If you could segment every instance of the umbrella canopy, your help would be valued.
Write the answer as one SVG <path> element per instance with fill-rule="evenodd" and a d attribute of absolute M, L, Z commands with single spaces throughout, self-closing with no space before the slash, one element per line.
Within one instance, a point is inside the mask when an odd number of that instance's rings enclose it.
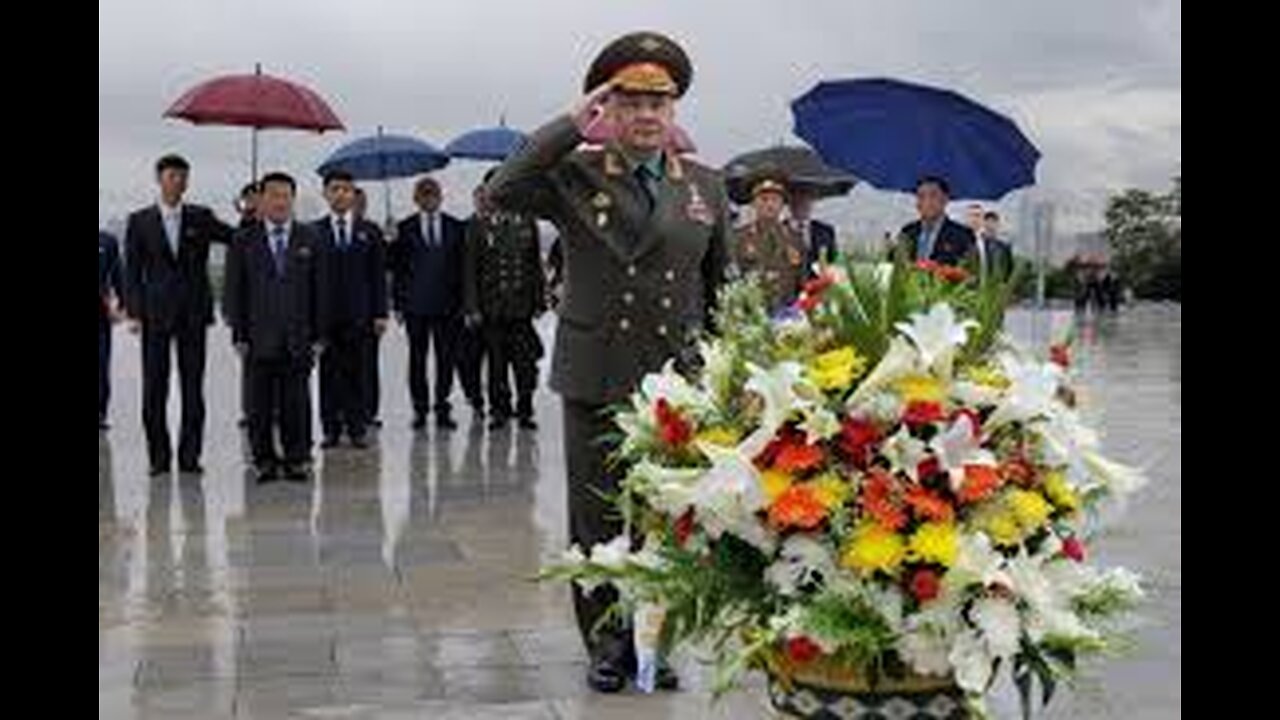
<path fill-rule="evenodd" d="M 835 197 L 848 193 L 857 182 L 856 178 L 848 173 L 828 165 L 811 149 L 806 147 L 778 145 L 741 154 L 729 161 L 724 168 L 727 188 L 731 199 L 740 204 L 748 202 L 750 198 L 750 190 L 746 185 L 747 178 L 755 171 L 766 168 L 777 168 L 786 174 L 793 189 L 801 190 L 817 198 Z"/>
<path fill-rule="evenodd" d="M 447 153 L 426 142 L 410 136 L 380 133 L 365 137 L 345 144 L 329 155 L 317 169 L 321 176 L 337 170 L 350 172 L 356 180 L 383 180 L 408 177 L 436 170 L 445 166 L 451 161 Z"/>
<path fill-rule="evenodd" d="M 519 131 L 500 125 L 495 127 L 475 129 L 462 134 L 455 138 L 446 145 L 445 151 L 450 157 L 455 158 L 489 161 L 503 161 L 524 143 L 525 135 Z"/>
<path fill-rule="evenodd" d="M 321 132 L 345 128 L 329 105 L 316 93 L 303 85 L 262 73 L 260 65 L 253 74 L 221 76 L 204 82 L 188 90 L 164 113 L 165 117 L 181 119 L 200 125 L 225 125 L 252 128 L 251 177 L 256 181 L 258 173 L 258 131 L 262 129 L 294 129 Z"/>
<path fill-rule="evenodd" d="M 922 176 L 937 175 L 949 182 L 954 198 L 996 200 L 1012 190 L 1033 184 L 1040 154 L 1010 119 L 955 92 L 888 79 L 824 81 L 792 103 L 795 134 L 812 146 L 827 163 L 852 173 L 880 189 L 910 192 Z"/>
<path fill-rule="evenodd" d="M 187 91 L 164 113 L 166 117 L 185 119 L 195 124 L 243 126 L 261 129 L 278 128 L 320 131 L 345 129 L 343 125 L 329 105 L 316 93 L 303 85 L 260 73 L 223 76 L 206 81 Z"/>

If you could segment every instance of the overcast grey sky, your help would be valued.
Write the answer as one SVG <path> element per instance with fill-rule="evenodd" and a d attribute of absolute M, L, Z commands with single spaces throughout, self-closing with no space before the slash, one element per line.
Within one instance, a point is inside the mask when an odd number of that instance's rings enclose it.
<path fill-rule="evenodd" d="M 318 135 L 268 131 L 261 139 L 263 167 L 288 169 L 306 183 L 302 212 L 321 211 L 312 170 L 330 149 L 382 126 L 442 145 L 459 132 L 506 117 L 509 124 L 529 130 L 566 106 L 578 93 L 584 68 L 603 43 L 628 30 L 651 29 L 669 33 L 684 45 L 695 63 L 695 81 L 678 117 L 699 146 L 699 156 L 717 166 L 738 152 L 790 138 L 789 101 L 823 78 L 886 76 L 950 87 L 1013 117 L 1043 153 L 1035 195 L 1058 203 L 1058 227 L 1068 230 L 1099 226 L 1106 193 L 1129 185 L 1162 189 L 1181 168 L 1181 7 L 1165 0 L 911 0 L 737 1 L 462 0 L 99 0 L 99 223 L 152 199 L 151 164 L 162 151 L 182 151 L 194 164 L 191 197 L 229 215 L 231 196 L 248 176 L 249 135 L 239 128 L 198 128 L 160 116 L 186 88 L 212 75 L 251 71 L 257 61 L 269 72 L 302 82 L 323 94 L 346 124 L 347 133 Z M 860 188 L 849 198 L 826 203 L 818 211 L 858 234 L 874 234 L 911 216 L 907 197 Z M 450 209 L 464 213 L 482 166 L 457 163 L 442 172 Z M 1015 221 L 1022 193 L 1014 193 L 1001 205 Z M 408 206 L 407 186 L 401 183 L 394 194 L 397 211 Z M 381 215 L 381 188 L 371 188 L 377 217 Z"/>

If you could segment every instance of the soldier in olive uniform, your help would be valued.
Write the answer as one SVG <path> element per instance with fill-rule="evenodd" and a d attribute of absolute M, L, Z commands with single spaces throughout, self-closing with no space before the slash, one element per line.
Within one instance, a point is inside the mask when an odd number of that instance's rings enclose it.
<path fill-rule="evenodd" d="M 546 217 L 558 226 L 562 240 L 565 284 L 553 355 L 551 386 L 562 395 L 571 539 L 584 547 L 616 537 L 623 527 L 615 512 L 599 495 L 617 490 L 618 469 L 606 466 L 602 437 L 614 429 L 605 409 L 629 396 L 645 373 L 657 371 L 671 358 L 687 361 L 693 357 L 692 338 L 705 327 L 726 263 L 727 205 L 722 179 L 715 171 L 666 151 L 676 101 L 688 87 L 693 70 L 683 50 L 668 38 L 650 31 L 626 35 L 609 44 L 593 62 L 586 77 L 587 95 L 568 113 L 537 130 L 523 148 L 501 165 L 487 186 L 490 199 L 501 209 Z M 575 612 L 592 657 L 587 682 L 599 692 L 621 691 L 635 663 L 629 630 L 615 624 L 594 635 L 590 632 L 617 596 L 603 587 L 588 595 L 574 586 Z M 617 126 L 616 140 L 598 149 L 578 149 L 599 121 Z M 674 688 L 676 677 L 664 664 L 657 674 L 658 687 Z"/>
<path fill-rule="evenodd" d="M 787 201 L 787 177 L 778 171 L 760 171 L 750 180 L 754 218 L 735 230 L 735 238 L 732 250 L 733 262 L 738 275 L 756 275 L 762 284 L 768 306 L 775 310 L 786 306 L 796 299 L 806 276 L 806 249 L 801 238 L 792 226 L 782 221 L 782 211 Z"/>
<path fill-rule="evenodd" d="M 475 191 L 476 212 L 468 223 L 464 263 L 464 298 L 468 325 L 481 331 L 488 359 L 488 389 L 491 414 L 490 429 L 504 428 L 512 417 L 511 391 L 507 375 L 514 373 L 517 397 L 515 412 L 522 429 L 535 430 L 533 398 L 538 376 L 537 363 L 543 350 L 532 321 L 546 309 L 545 283 L 536 221 L 526 215 L 494 209 L 482 186 Z"/>

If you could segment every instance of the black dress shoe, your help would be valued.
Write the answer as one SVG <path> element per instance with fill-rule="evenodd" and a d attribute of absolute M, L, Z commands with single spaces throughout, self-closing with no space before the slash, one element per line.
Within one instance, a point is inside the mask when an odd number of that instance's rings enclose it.
<path fill-rule="evenodd" d="M 339 439 L 335 434 L 324 438 L 320 445 L 321 449 L 329 449 L 336 448 L 339 444 Z"/>
<path fill-rule="evenodd" d="M 238 420 L 238 427 L 243 428 L 247 428 L 249 424 L 249 421 L 247 417 L 243 417 Z"/>
<path fill-rule="evenodd" d="M 524 430 L 534 431 L 538 429 L 538 425 L 534 419 L 530 416 L 522 416 L 518 422 L 519 427 Z"/>
<path fill-rule="evenodd" d="M 679 678 L 676 672 L 664 661 L 660 660 L 656 669 L 655 678 L 655 688 L 666 691 L 675 691 L 679 689 Z"/>
<path fill-rule="evenodd" d="M 168 463 L 162 464 L 154 464 L 150 467 L 149 476 L 156 477 L 170 473 L 170 467 Z"/>
<path fill-rule="evenodd" d="M 620 692 L 626 687 L 627 675 L 613 659 L 601 658 L 590 663 L 587 674 L 587 683 L 592 690 L 600 693 L 615 694 Z"/>
<path fill-rule="evenodd" d="M 426 416 L 422 414 L 419 414 L 414 417 L 411 426 L 413 430 L 423 430 L 426 426 Z"/>
<path fill-rule="evenodd" d="M 357 449 L 365 449 L 369 447 L 369 442 L 365 435 L 359 435 L 351 437 L 351 446 Z"/>
<path fill-rule="evenodd" d="M 258 484 L 264 484 L 279 480 L 280 476 L 278 467 L 274 464 L 266 464 L 255 467 L 255 479 Z"/>
<path fill-rule="evenodd" d="M 383 423 L 381 419 L 377 418 L 374 418 L 369 421 L 369 425 L 375 428 L 379 429 L 383 427 Z"/>
<path fill-rule="evenodd" d="M 99 419 L 99 430 L 104 431 L 109 430 L 110 426 L 108 422 L 103 419 Z"/>
<path fill-rule="evenodd" d="M 291 482 L 306 482 L 309 478 L 309 468 L 304 464 L 290 464 L 285 467 L 284 472 L 284 479 Z"/>
<path fill-rule="evenodd" d="M 452 430 L 457 429 L 457 424 L 449 415 L 438 415 L 436 419 L 436 428 L 444 430 Z"/>
<path fill-rule="evenodd" d="M 181 463 L 179 467 L 180 473 L 190 475 L 201 475 L 204 473 L 204 469 L 197 461 L 192 463 Z"/>

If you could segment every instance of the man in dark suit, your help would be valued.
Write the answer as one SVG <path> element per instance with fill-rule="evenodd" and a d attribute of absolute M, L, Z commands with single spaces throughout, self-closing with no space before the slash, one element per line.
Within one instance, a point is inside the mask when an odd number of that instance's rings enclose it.
<path fill-rule="evenodd" d="M 980 271 L 986 277 L 1003 282 L 1008 280 L 1014 269 L 1014 258 L 1011 244 L 999 237 L 1000 216 L 995 210 L 986 210 L 982 216 L 982 230 L 978 234 L 978 241 L 976 248 Z"/>
<path fill-rule="evenodd" d="M 917 183 L 916 200 L 919 219 L 903 227 L 899 233 L 898 248 L 912 261 L 928 259 L 945 265 L 957 266 L 965 262 L 974 251 L 975 243 L 974 233 L 967 227 L 948 218 L 945 211 L 950 198 L 950 188 L 945 179 L 935 176 L 925 176 Z"/>
<path fill-rule="evenodd" d="M 454 429 L 456 425 L 451 416 L 450 397 L 458 335 L 461 327 L 463 262 L 465 226 L 460 220 L 440 211 L 442 196 L 440 186 L 434 178 L 424 177 L 415 186 L 415 200 L 421 211 L 399 223 L 396 237 L 389 250 L 393 279 L 393 293 L 397 315 L 407 329 L 410 341 L 409 384 L 415 413 L 413 429 L 425 428 L 427 414 L 434 410 L 438 429 Z M 435 402 L 433 406 L 426 376 L 427 353 L 433 343 L 435 348 Z"/>
<path fill-rule="evenodd" d="M 793 226 L 799 234 L 807 251 L 807 269 L 812 275 L 814 265 L 820 262 L 833 263 L 837 251 L 835 229 L 829 224 L 812 218 L 813 195 L 801 188 L 792 188 L 789 200 L 789 206 Z"/>
<path fill-rule="evenodd" d="M 296 183 L 285 173 L 270 173 L 261 180 L 260 222 L 240 232 L 229 253 L 224 302 L 238 352 L 250 362 L 253 408 L 250 417 L 250 441 L 259 483 L 277 479 L 282 470 L 286 479 L 306 481 L 311 443 L 309 377 L 315 356 L 321 351 L 321 328 L 328 327 L 327 252 L 315 228 L 294 222 L 293 211 Z M 284 459 L 276 451 L 274 437 L 277 416 Z"/>
<path fill-rule="evenodd" d="M 259 196 L 258 184 L 254 181 L 243 186 L 236 203 L 236 208 L 240 215 L 237 229 L 243 230 L 257 221 L 257 207 Z M 252 403 L 251 396 L 251 382 L 248 375 L 248 364 L 242 357 L 241 362 L 241 417 L 238 425 L 243 428 L 247 428 L 249 415 Z"/>
<path fill-rule="evenodd" d="M 110 365 L 112 338 L 112 326 L 119 318 L 119 305 L 124 295 L 122 266 L 118 243 L 115 237 L 100 230 L 99 236 L 99 431 L 108 429 L 107 414 L 110 391 Z"/>
<path fill-rule="evenodd" d="M 324 179 L 324 192 L 332 212 L 314 224 L 329 254 L 328 325 L 324 330 L 326 348 L 320 362 L 320 406 L 324 448 L 336 447 L 344 430 L 356 448 L 365 448 L 369 405 L 368 363 L 374 354 L 369 345 L 386 329 L 387 297 L 385 277 L 385 252 L 381 232 L 375 224 L 354 215 L 355 179 L 347 172 L 330 172 Z"/>
<path fill-rule="evenodd" d="M 200 459 L 205 411 L 203 392 L 207 329 L 214 319 L 208 268 L 209 244 L 229 242 L 233 231 L 207 208 L 182 202 L 188 184 L 189 164 L 182 158 L 172 154 L 159 159 L 155 169 L 160 190 L 160 202 L 129 215 L 125 240 L 126 304 L 131 332 L 142 333 L 143 414 L 152 476 L 169 472 L 173 453 L 166 419 L 172 348 L 176 346 L 182 398 L 182 416 L 178 450 L 179 469 L 185 473 L 201 473 Z"/>
<path fill-rule="evenodd" d="M 369 356 L 365 363 L 366 371 L 366 396 L 367 404 L 366 415 L 369 419 L 369 425 L 374 428 L 380 428 L 382 424 L 380 417 L 380 344 L 383 334 L 375 334 L 368 346 Z M 352 210 L 355 217 L 360 220 L 365 220 L 367 215 L 367 196 L 363 188 L 357 186 L 355 190 L 355 202 Z M 381 234 L 384 244 L 384 259 L 386 256 L 385 245 L 391 238 L 386 234 Z M 385 279 L 387 270 L 384 266 L 384 288 L 390 289 Z"/>

